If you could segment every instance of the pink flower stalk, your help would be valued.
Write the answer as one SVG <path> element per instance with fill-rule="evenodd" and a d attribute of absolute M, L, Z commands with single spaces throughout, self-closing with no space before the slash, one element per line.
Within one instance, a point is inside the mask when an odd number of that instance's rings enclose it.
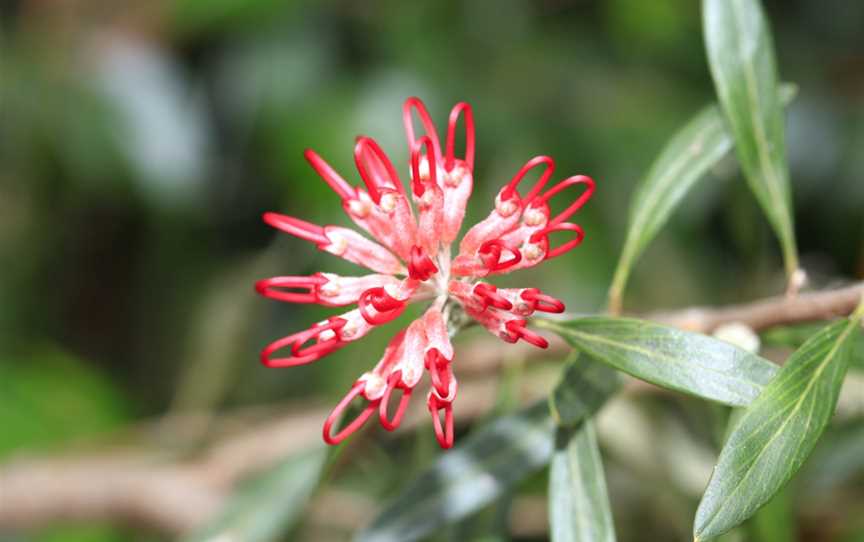
<path fill-rule="evenodd" d="M 307 149 L 305 157 L 323 180 L 336 192 L 348 217 L 377 243 L 350 229 L 333 225 L 321 226 L 269 211 L 262 218 L 273 227 L 316 244 L 318 248 L 374 271 L 365 276 L 342 276 L 321 272 L 308 276 L 281 276 L 259 281 L 255 287 L 262 296 L 291 303 L 316 303 L 331 307 L 358 306 L 270 344 L 261 352 L 261 361 L 267 367 L 290 367 L 311 363 L 369 333 L 374 328 L 398 317 L 410 303 L 431 301 L 427 311 L 393 338 L 376 367 L 362 375 L 325 421 L 323 435 L 327 444 L 339 444 L 376 413 L 387 431 L 399 426 L 411 396 L 426 370 L 432 382 L 426 400 L 438 442 L 444 448 L 453 447 L 453 403 L 458 389 L 453 370 L 454 351 L 449 336 L 456 328 L 448 323 L 457 310 L 464 312 L 506 342 L 514 343 L 521 339 L 542 349 L 548 346 L 547 340 L 525 327 L 533 312 L 563 313 L 565 304 L 535 288 L 500 289 L 482 279 L 531 267 L 577 247 L 585 237 L 581 226 L 566 221 L 592 197 L 595 181 L 583 175 L 570 177 L 546 189 L 554 170 L 554 160 L 542 155 L 529 160 L 498 193 L 489 216 L 469 229 L 460 242 L 457 256 L 452 257 L 451 247 L 460 230 L 473 184 L 475 141 L 472 108 L 461 102 L 451 110 L 444 147 L 422 101 L 410 97 L 403 106 L 403 120 L 410 150 L 408 191 L 391 162 L 373 138 L 358 137 L 354 150 L 355 163 L 365 188 L 352 186 L 316 153 Z M 578 194 L 563 211 L 551 217 L 550 200 L 570 187 L 577 187 Z M 334 426 L 350 404 L 359 397 L 367 403 L 359 415 L 334 434 Z M 539 178 L 530 190 L 520 186 L 527 173 L 539 168 Z M 464 154 L 456 157 L 456 139 L 460 118 L 464 133 Z M 567 232 L 569 240 L 554 248 L 550 243 L 550 233 Z M 422 136 L 414 129 L 414 111 L 422 124 Z"/>

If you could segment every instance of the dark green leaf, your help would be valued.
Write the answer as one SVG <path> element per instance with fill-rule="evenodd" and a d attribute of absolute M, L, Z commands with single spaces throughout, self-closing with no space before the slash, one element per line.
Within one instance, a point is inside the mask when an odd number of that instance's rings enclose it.
<path fill-rule="evenodd" d="M 703 18 L 705 39 L 711 72 L 720 103 L 734 137 L 738 158 L 750 186 L 779 238 L 788 275 L 798 270 L 798 262 L 794 231 L 784 128 L 784 111 L 778 95 L 778 76 L 771 35 L 759 0 L 703 0 Z"/>
<path fill-rule="evenodd" d="M 486 426 L 471 433 L 464 442 L 440 458 L 430 469 L 409 485 L 407 489 L 382 511 L 369 527 L 358 535 L 357 540 L 365 542 L 409 541 L 424 537 L 441 525 L 459 520 L 491 503 L 524 478 L 548 464 L 553 448 L 555 423 L 544 400 L 516 414 L 498 418 Z M 584 358 L 567 367 L 556 391 L 556 415 L 573 425 L 597 410 L 605 399 L 616 389 L 617 377 Z M 576 391 L 584 395 L 581 399 L 574 396 Z"/>
<path fill-rule="evenodd" d="M 555 542 L 614 542 L 615 535 L 601 458 L 593 425 L 590 419 L 585 419 L 577 429 L 560 429 L 550 467 L 549 504 L 551 539 Z"/>
<path fill-rule="evenodd" d="M 245 487 L 240 488 L 228 504 L 224 512 L 214 522 L 188 538 L 188 542 L 215 542 L 229 539 L 234 542 L 267 542 L 279 539 L 301 515 L 307 502 L 318 483 L 327 454 L 327 449 L 319 448 L 312 451 L 288 458 L 280 464 L 258 476 Z"/>
<path fill-rule="evenodd" d="M 778 374 L 765 388 L 764 392 L 752 403 L 734 429 L 724 447 L 697 512 L 693 533 L 698 541 L 712 538 L 743 522 L 770 499 L 798 470 L 809 455 L 833 413 L 848 363 L 852 338 L 858 331 L 860 314 L 851 320 L 842 320 L 831 324 L 815 335 L 793 354 Z"/>
<path fill-rule="evenodd" d="M 668 388 L 734 406 L 745 406 L 755 399 L 777 371 L 777 366 L 758 356 L 725 342 L 710 337 L 636 319 L 589 317 L 566 321 L 534 320 L 538 325 L 556 332 L 576 348 L 596 359 L 643 380 Z"/>
<path fill-rule="evenodd" d="M 553 446 L 553 423 L 547 404 L 543 401 L 516 414 L 499 418 L 488 425 L 475 431 L 458 447 L 445 454 L 426 472 L 410 484 L 405 491 L 386 507 L 370 526 L 357 536 L 357 540 L 365 542 L 407 542 L 424 537 L 442 525 L 462 518 L 482 508 L 524 478 L 548 464 Z"/>
<path fill-rule="evenodd" d="M 566 365 L 560 381 L 550 396 L 549 403 L 552 415 L 558 425 L 568 427 L 576 426 L 586 418 L 592 415 L 620 386 L 620 379 L 618 373 L 606 365 L 592 360 L 587 356 L 578 357 L 578 353 Z"/>
<path fill-rule="evenodd" d="M 724 157 L 733 146 L 733 140 L 728 127 L 718 107 L 712 104 L 704 108 L 672 137 L 640 182 L 631 200 L 627 237 L 613 279 L 609 295 L 610 309 L 615 313 L 620 311 L 622 297 L 633 265 L 648 245 L 656 236 L 685 196 L 705 174 Z M 782 85 L 780 98 L 783 103 L 790 102 L 796 90 L 793 84 Z"/>

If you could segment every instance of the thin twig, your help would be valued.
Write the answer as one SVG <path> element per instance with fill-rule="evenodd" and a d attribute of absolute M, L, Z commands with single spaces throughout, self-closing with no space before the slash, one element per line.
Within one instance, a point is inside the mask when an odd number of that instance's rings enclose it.
<path fill-rule="evenodd" d="M 187 532 L 213 516 L 221 508 L 237 482 L 289 455 L 307 448 L 320 439 L 320 423 L 328 414 L 327 409 L 307 408 L 224 436 L 194 458 L 165 457 L 164 452 L 147 453 L 137 449 L 119 449 L 114 451 L 61 457 L 19 458 L 0 466 L 0 530 L 38 528 L 60 521 L 104 521 L 142 526 L 171 535 Z M 741 322 L 758 331 L 779 325 L 832 318 L 849 314 L 864 294 L 864 282 L 840 289 L 802 294 L 794 298 L 777 297 L 751 303 L 717 308 L 695 308 L 649 315 L 648 319 L 690 330 L 708 333 L 724 323 Z M 559 339 L 550 336 L 550 348 L 543 351 L 519 345 L 508 345 L 486 338 L 475 338 L 459 347 L 460 400 L 456 404 L 458 419 L 464 421 L 478 418 L 492 407 L 497 393 L 494 380 L 486 377 L 514 359 L 560 359 L 567 346 Z M 523 384 L 523 393 L 536 396 L 550 388 L 553 380 L 546 374 L 539 383 L 536 375 Z M 404 423 L 408 428 L 425 422 L 426 413 L 419 409 L 411 412 Z"/>

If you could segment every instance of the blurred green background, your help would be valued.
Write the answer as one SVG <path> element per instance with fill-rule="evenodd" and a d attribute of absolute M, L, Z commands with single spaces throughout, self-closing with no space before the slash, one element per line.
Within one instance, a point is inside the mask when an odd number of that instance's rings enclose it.
<path fill-rule="evenodd" d="M 306 164 L 301 152 L 311 146 L 353 182 L 360 182 L 353 168 L 353 138 L 361 133 L 375 137 L 403 171 L 408 170 L 400 105 L 411 94 L 423 98 L 441 127 L 455 101 L 474 105 L 478 141 L 475 189 L 466 223 L 484 217 L 498 188 L 528 159 L 541 153 L 555 157 L 559 177 L 584 172 L 598 181 L 598 192 L 579 218 L 588 235 L 580 249 L 526 274 L 509 277 L 498 284 L 540 284 L 576 312 L 601 311 L 626 224 L 629 195 L 669 136 L 714 96 L 704 52 L 698 3 L 691 0 L 358 2 L 250 0 L 20 0 L 1 3 L 0 46 L 0 460 L 113 442 L 128 426 L 171 412 L 220 412 L 260 404 L 332 404 L 380 355 L 390 333 L 382 331 L 314 366 L 280 371 L 260 367 L 256 353 L 267 342 L 305 327 L 332 311 L 278 304 L 253 295 L 255 279 L 351 268 L 300 241 L 277 235 L 260 221 L 262 211 L 275 210 L 321 223 L 347 224 L 337 198 Z M 800 93 L 789 110 L 787 129 L 800 252 L 815 287 L 864 278 L 864 3 L 850 0 L 767 1 L 783 80 L 797 83 Z M 688 200 L 637 267 L 624 306 L 631 311 L 742 301 L 782 291 L 782 265 L 773 235 L 731 158 L 720 165 Z M 613 456 L 609 477 L 621 539 L 685 540 L 695 501 L 631 465 Z M 343 475 L 345 485 L 382 498 L 392 496 L 402 477 L 437 455 L 428 434 L 406 450 L 384 446 Z M 10 540 L 160 540 L 160 534 L 99 525 L 61 525 L 54 529 L 5 535 Z M 668 398 L 649 406 L 690 429 L 704 432 L 711 408 Z M 837 540 L 863 533 L 861 524 L 818 528 L 824 518 L 817 509 L 801 526 L 808 540 Z M 161 447 L 207 438 L 168 431 L 153 437 Z M 495 540 L 480 527 L 450 537 Z M 845 504 L 864 510 L 860 484 Z M 652 498 L 652 484 L 670 487 L 666 500 Z M 329 532 L 306 539 L 341 539 L 346 533 Z M 545 534 L 528 532 L 522 539 L 543 540 Z"/>

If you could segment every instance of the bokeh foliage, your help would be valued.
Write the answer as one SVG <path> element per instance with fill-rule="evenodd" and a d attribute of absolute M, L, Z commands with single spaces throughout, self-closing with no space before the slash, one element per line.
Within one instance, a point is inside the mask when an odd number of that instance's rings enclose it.
<path fill-rule="evenodd" d="M 685 0 L 399 2 L 202 0 L 144 2 L 16 1 L 0 10 L 0 454 L 4 457 L 69 449 L 106 439 L 121 426 L 168 412 L 204 409 L 220 412 L 253 404 L 291 402 L 330 403 L 377 359 L 391 332 L 384 330 L 315 366 L 291 371 L 269 371 L 257 364 L 257 350 L 270 339 L 318 320 L 330 311 L 282 306 L 254 298 L 251 282 L 266 275 L 349 269 L 310 247 L 276 237 L 260 220 L 261 211 L 275 210 L 321 222 L 345 223 L 336 198 L 302 160 L 303 148 L 312 147 L 350 176 L 354 135 L 374 135 L 395 157 L 407 157 L 398 110 L 406 95 L 422 96 L 439 122 L 454 101 L 472 102 L 478 127 L 477 181 L 468 221 L 484 216 L 496 190 L 528 157 L 553 155 L 562 174 L 588 173 L 599 182 L 597 195 L 579 217 L 589 236 L 580 249 L 534 272 L 532 277 L 579 313 L 601 310 L 627 227 L 626 210 L 635 187 L 674 132 L 715 97 L 705 52 L 698 3 Z M 843 0 L 767 2 L 782 80 L 794 81 L 801 91 L 785 117 L 798 251 L 816 286 L 864 275 L 864 154 L 864 33 L 864 5 Z M 775 237 L 732 157 L 716 163 L 633 268 L 626 308 L 637 310 L 745 300 L 781 290 L 785 279 Z M 717 450 L 710 433 L 725 428 L 725 410 L 678 397 L 640 399 L 644 413 L 621 419 L 661 428 L 644 458 L 633 458 L 599 426 L 600 444 L 606 448 L 609 483 L 619 539 L 688 539 L 698 497 L 660 457 L 685 432 L 701 445 L 686 458 Z M 424 470 L 438 455 L 428 434 L 382 438 L 336 475 L 337 486 L 382 499 L 392 498 L 407 478 Z M 828 463 L 814 461 L 813 476 L 802 481 L 827 500 L 849 495 L 842 507 L 861 511 L 860 464 L 844 477 L 823 471 Z M 854 521 L 818 528 L 831 507 L 807 502 L 801 522 L 814 541 L 859 536 L 864 527 Z M 37 540 L 150 540 L 150 533 L 128 533 L 101 526 L 70 527 L 32 535 Z M 827 437 L 822 454 L 831 458 L 833 442 L 862 432 L 860 418 Z M 510 532 L 500 526 L 512 502 L 490 504 L 489 532 Z M 519 489 L 522 497 L 545 494 L 546 480 L 527 479 Z M 172 445 L 194 445 L 202 435 L 168 435 Z M 656 494 L 639 488 L 653 481 Z"/>

